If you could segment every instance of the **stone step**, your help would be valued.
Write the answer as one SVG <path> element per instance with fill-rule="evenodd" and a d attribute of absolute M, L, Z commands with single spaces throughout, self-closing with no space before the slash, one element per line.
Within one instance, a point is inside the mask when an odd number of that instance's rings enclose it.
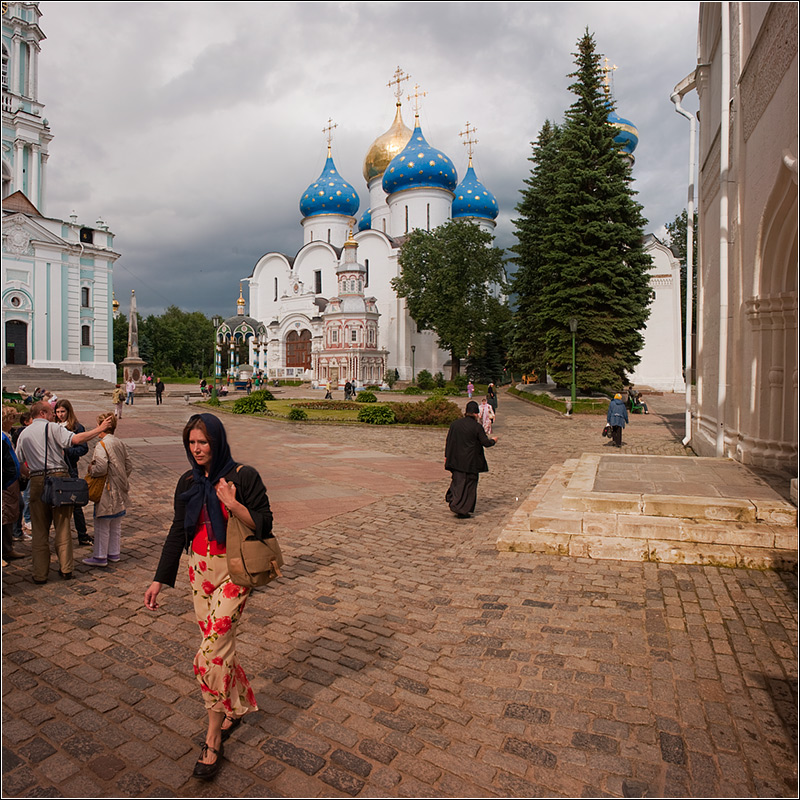
<path fill-rule="evenodd" d="M 24 384 L 30 393 L 38 386 L 45 388 L 58 394 L 70 391 L 89 390 L 93 389 L 104 390 L 114 388 L 114 384 L 104 380 L 88 376 L 70 373 L 59 369 L 51 368 L 37 368 L 21 365 L 9 365 L 2 368 L 2 383 L 4 391 L 15 392 L 19 385 Z"/>
<path fill-rule="evenodd" d="M 595 498 L 590 491 L 575 491 L 576 477 L 585 485 L 589 470 L 582 459 L 552 467 L 526 499 L 499 529 L 496 545 L 499 550 L 607 559 L 702 564 L 754 568 L 792 568 L 797 562 L 796 508 L 777 500 L 758 500 L 761 506 L 721 503 L 722 513 L 717 498 L 655 496 L 646 502 L 639 496 L 617 496 L 612 492 L 599 492 Z M 738 517 L 731 510 L 749 509 Z"/>

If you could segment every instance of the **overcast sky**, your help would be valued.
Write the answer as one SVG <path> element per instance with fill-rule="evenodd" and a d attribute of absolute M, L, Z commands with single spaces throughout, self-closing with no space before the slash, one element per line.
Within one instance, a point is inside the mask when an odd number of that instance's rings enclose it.
<path fill-rule="evenodd" d="M 529 173 L 530 144 L 547 118 L 560 122 L 573 97 L 567 89 L 577 41 L 587 27 L 595 35 L 597 50 L 618 66 L 613 81 L 618 113 L 638 126 L 640 138 L 633 175 L 650 231 L 656 233 L 685 206 L 689 126 L 668 101 L 673 87 L 694 69 L 698 3 L 453 3 L 207 3 L 169 2 L 57 3 L 41 1 L 43 31 L 39 91 L 54 135 L 48 165 L 48 215 L 66 219 L 73 208 L 84 225 L 102 216 L 116 236 L 115 290 L 126 314 L 131 289 L 135 289 L 140 313 L 159 313 L 168 305 L 226 315 L 234 313 L 239 280 L 250 275 L 259 256 L 275 250 L 294 255 L 302 241 L 298 205 L 302 192 L 320 175 L 327 148 L 322 129 L 330 116 L 336 124 L 333 147 L 337 170 L 360 192 L 362 213 L 368 197 L 362 174 L 363 157 L 374 139 L 391 125 L 395 100 L 387 84 L 399 64 L 427 94 L 422 103 L 421 124 L 429 144 L 449 154 L 462 178 L 468 159 L 459 133 L 468 121 L 476 127 L 475 172 L 499 200 L 497 245 L 507 248 L 514 243 L 512 220 L 523 180 Z M 404 101 L 403 118 L 411 128 L 414 113 Z"/>

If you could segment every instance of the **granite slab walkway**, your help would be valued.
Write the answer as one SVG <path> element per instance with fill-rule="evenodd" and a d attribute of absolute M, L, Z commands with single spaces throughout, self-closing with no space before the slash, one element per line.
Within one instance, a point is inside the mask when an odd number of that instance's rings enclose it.
<path fill-rule="evenodd" d="M 457 521 L 442 502 L 449 478 L 443 470 L 444 431 L 289 424 L 224 416 L 235 457 L 259 468 L 268 486 L 286 559 L 285 577 L 252 595 L 240 627 L 239 652 L 261 706 L 230 738 L 220 776 L 209 786 L 189 778 L 204 731 L 204 709 L 190 668 L 198 640 L 185 576 L 162 596 L 162 610 L 150 614 L 142 605 L 171 515 L 173 487 L 185 464 L 179 431 L 192 409 L 173 397 L 157 408 L 148 397 L 126 410 L 119 433 L 129 443 L 135 467 L 131 509 L 123 524 L 123 561 L 102 571 L 78 565 L 75 581 L 61 581 L 54 569 L 44 587 L 32 584 L 28 558 L 3 570 L 3 795 L 87 797 L 280 797 L 797 796 L 797 586 L 794 574 L 497 552 L 492 531 L 551 466 L 587 452 L 608 453 L 600 418 L 563 419 L 501 395 L 496 431 L 501 442 L 487 453 L 491 472 L 481 477 L 476 517 Z M 636 417 L 626 432 L 626 452 L 682 456 L 682 398 L 652 396 L 649 417 Z M 108 399 L 84 393 L 72 397 L 84 422 L 107 405 Z"/>

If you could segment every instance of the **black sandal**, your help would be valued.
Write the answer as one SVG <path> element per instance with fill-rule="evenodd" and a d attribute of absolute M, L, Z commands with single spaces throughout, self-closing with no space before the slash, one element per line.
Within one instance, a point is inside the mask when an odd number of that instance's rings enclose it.
<path fill-rule="evenodd" d="M 222 742 L 225 742 L 231 735 L 235 729 L 239 727 L 242 722 L 242 717 L 232 717 L 226 715 L 225 719 L 231 723 L 229 727 L 221 729 Z"/>
<path fill-rule="evenodd" d="M 209 780 L 215 776 L 219 770 L 221 761 L 223 754 L 223 745 L 221 744 L 218 750 L 211 747 L 205 742 L 201 748 L 201 753 L 200 758 L 195 765 L 193 772 L 193 777 L 205 780 Z M 216 754 L 217 758 L 212 764 L 205 763 L 201 760 L 207 751 Z"/>

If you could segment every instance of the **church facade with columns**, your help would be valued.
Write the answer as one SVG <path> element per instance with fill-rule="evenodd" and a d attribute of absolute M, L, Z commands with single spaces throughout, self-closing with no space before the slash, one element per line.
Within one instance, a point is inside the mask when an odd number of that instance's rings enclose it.
<path fill-rule="evenodd" d="M 38 95 L 39 53 L 44 34 L 39 26 L 41 13 L 36 2 L 3 2 L 2 23 L 2 335 L 3 364 L 57 368 L 110 381 L 116 380 L 116 368 L 113 362 L 113 267 L 120 254 L 113 250 L 114 235 L 102 218 L 92 223 L 81 222 L 74 211 L 67 221 L 47 215 L 47 170 L 48 148 L 53 136 Z"/>

